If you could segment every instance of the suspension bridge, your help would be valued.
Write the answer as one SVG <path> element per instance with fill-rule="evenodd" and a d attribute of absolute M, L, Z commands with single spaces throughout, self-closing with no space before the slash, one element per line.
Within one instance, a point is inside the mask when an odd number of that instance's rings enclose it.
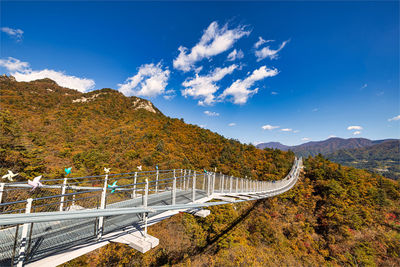
<path fill-rule="evenodd" d="M 0 183 L 0 266 L 56 266 L 94 250 L 112 242 L 125 243 L 143 253 L 158 245 L 159 240 L 147 233 L 147 227 L 181 212 L 185 212 L 204 217 L 210 212 L 206 207 L 273 197 L 289 190 L 297 183 L 302 165 L 302 158 L 296 158 L 290 171 L 284 179 L 273 181 L 258 181 L 230 176 L 212 172 L 200 172 L 192 170 L 161 170 L 79 177 L 70 177 L 55 179 L 41 180 L 41 186 L 32 193 L 30 185 L 24 182 Z"/>

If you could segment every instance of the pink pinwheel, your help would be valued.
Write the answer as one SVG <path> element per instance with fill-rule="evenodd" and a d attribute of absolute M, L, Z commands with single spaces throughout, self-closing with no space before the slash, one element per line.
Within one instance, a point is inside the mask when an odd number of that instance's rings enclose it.
<path fill-rule="evenodd" d="M 43 186 L 41 182 L 40 184 L 40 180 L 42 177 L 42 175 L 38 176 L 33 179 L 33 181 L 28 180 L 28 184 L 33 187 L 32 188 L 31 192 L 32 191 L 34 191 L 37 187 L 41 187 Z"/>

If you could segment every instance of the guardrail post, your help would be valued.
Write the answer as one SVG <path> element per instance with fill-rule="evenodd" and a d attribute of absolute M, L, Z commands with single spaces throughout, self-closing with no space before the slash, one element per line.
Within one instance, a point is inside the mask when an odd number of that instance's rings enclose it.
<path fill-rule="evenodd" d="M 157 195 L 158 191 L 158 185 L 159 175 L 159 171 L 157 167 L 156 176 L 156 183 L 155 192 Z"/>
<path fill-rule="evenodd" d="M 238 183 L 239 181 L 237 177 L 235 177 L 236 183 L 236 193 L 238 193 Z"/>
<path fill-rule="evenodd" d="M 143 206 L 146 207 L 147 207 L 148 203 L 148 199 L 149 185 L 148 179 L 146 177 L 145 182 L 145 192 Z"/>
<path fill-rule="evenodd" d="M 221 182 L 222 187 L 219 189 L 221 189 L 221 193 L 225 192 L 224 191 L 224 175 L 223 174 L 221 180 L 222 178 L 222 184 Z"/>
<path fill-rule="evenodd" d="M 216 173 L 214 172 L 213 178 L 211 179 L 213 179 L 212 184 L 212 194 L 214 194 L 215 186 Z"/>
<path fill-rule="evenodd" d="M 187 172 L 185 168 L 183 178 L 183 188 L 181 189 L 186 190 L 186 174 Z"/>
<path fill-rule="evenodd" d="M 22 267 L 24 264 L 26 253 L 27 240 L 30 223 L 24 223 L 23 226 L 20 246 L 18 259 L 17 263 L 17 267 Z M 32 202 L 33 200 L 34 199 L 31 198 L 27 199 L 27 203 L 25 213 L 31 213 Z"/>
<path fill-rule="evenodd" d="M 148 201 L 149 183 L 147 177 L 145 180 L 145 187 L 144 198 L 143 207 L 147 207 L 148 205 Z M 143 217 L 144 223 L 144 236 L 146 239 L 147 235 L 147 220 L 148 214 L 149 213 L 145 212 L 142 217 Z"/>
<path fill-rule="evenodd" d="M 60 204 L 59 211 L 63 211 L 64 201 L 65 197 L 64 196 L 66 191 L 67 177 L 65 177 L 63 183 L 61 193 L 62 197 L 61 195 L 61 200 Z M 1 200 L 0 202 L 1 204 Z"/>
<path fill-rule="evenodd" d="M 206 173 L 204 173 L 203 176 L 203 183 L 202 190 L 205 191 L 205 185 L 206 177 Z"/>
<path fill-rule="evenodd" d="M 2 203 L 2 199 L 5 185 L 5 183 L 0 183 L 0 203 Z"/>
<path fill-rule="evenodd" d="M 132 198 L 135 198 L 136 196 L 136 190 L 137 176 L 137 172 L 135 172 L 134 177 L 134 185 L 133 189 Z"/>
<path fill-rule="evenodd" d="M 211 195 L 210 194 L 210 173 L 207 173 L 207 196 Z"/>
<path fill-rule="evenodd" d="M 232 193 L 233 179 L 232 175 L 230 178 L 230 186 L 229 193 Z"/>
<path fill-rule="evenodd" d="M 182 189 L 182 184 L 183 178 L 182 180 L 183 176 L 182 178 L 183 174 L 183 169 L 180 169 L 181 172 L 180 177 L 180 189 Z"/>
<path fill-rule="evenodd" d="M 185 190 L 189 190 L 190 186 L 190 179 L 192 176 L 192 170 L 188 170 L 188 171 L 187 186 Z"/>
<path fill-rule="evenodd" d="M 101 197 L 101 200 L 100 209 L 105 209 L 106 207 L 107 186 L 108 184 L 108 174 L 105 175 L 105 176 L 103 189 Z M 102 216 L 100 217 L 99 218 L 98 228 L 97 237 L 99 239 L 101 239 L 103 234 L 104 221 L 104 217 Z"/>
<path fill-rule="evenodd" d="M 172 202 L 171 200 L 172 205 L 175 205 L 176 203 L 176 177 L 175 168 L 173 171 L 174 178 L 173 176 L 173 181 L 172 196 Z"/>
<path fill-rule="evenodd" d="M 196 172 L 194 171 L 192 183 L 192 202 L 195 202 L 196 198 L 195 200 L 196 194 Z"/>

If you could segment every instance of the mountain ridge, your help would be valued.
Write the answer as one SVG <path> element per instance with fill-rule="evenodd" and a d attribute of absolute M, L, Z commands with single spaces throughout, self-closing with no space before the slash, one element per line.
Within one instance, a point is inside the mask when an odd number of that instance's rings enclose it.
<path fill-rule="evenodd" d="M 376 140 L 372 140 L 365 138 L 348 138 L 348 139 L 336 137 L 332 137 L 325 140 L 317 141 L 311 141 L 298 145 L 292 146 L 284 145 L 279 142 L 275 142 L 261 143 L 256 145 L 256 147 L 261 149 L 268 148 L 286 150 L 284 151 L 290 150 L 302 156 L 306 156 L 310 155 L 314 156 L 320 153 L 324 155 L 342 149 L 349 149 L 366 147 L 382 143 L 387 141 L 400 140 L 400 139 L 394 139 L 392 138 Z"/>

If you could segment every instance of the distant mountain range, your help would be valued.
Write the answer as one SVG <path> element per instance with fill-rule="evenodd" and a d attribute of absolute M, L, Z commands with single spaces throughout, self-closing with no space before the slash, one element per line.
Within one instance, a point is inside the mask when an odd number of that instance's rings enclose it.
<path fill-rule="evenodd" d="M 373 172 L 379 173 L 387 177 L 394 179 L 400 179 L 400 139 L 371 140 L 363 138 L 352 138 L 348 139 L 338 138 L 330 138 L 326 140 L 309 142 L 295 146 L 287 146 L 277 142 L 262 143 L 257 145 L 256 147 L 262 149 L 268 148 L 293 151 L 297 155 L 305 157 L 310 155 L 313 156 L 321 154 L 333 161 L 341 164 L 369 170 Z"/>

